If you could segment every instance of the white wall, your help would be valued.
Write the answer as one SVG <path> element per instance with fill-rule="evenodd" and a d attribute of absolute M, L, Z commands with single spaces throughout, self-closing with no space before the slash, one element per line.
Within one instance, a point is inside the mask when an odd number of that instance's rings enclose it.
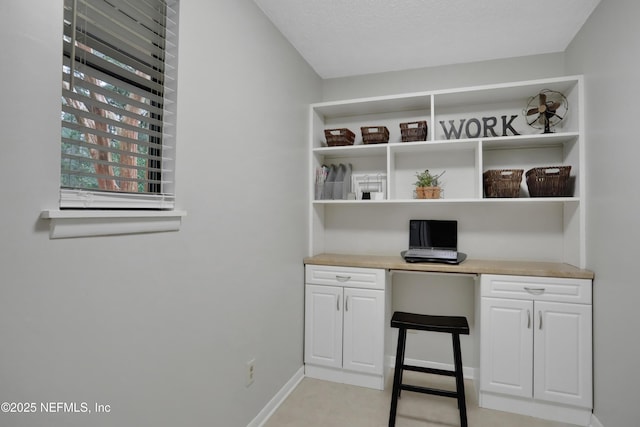
<path fill-rule="evenodd" d="M 640 198 L 636 189 L 640 151 L 637 125 L 640 109 L 637 96 L 640 91 L 640 39 L 637 19 L 640 14 L 640 3 L 634 0 L 602 0 L 586 24 L 568 48 L 566 54 L 567 71 L 585 74 L 586 109 L 587 201 L 587 264 L 596 274 L 594 289 L 594 413 L 604 427 L 623 427 L 640 425 L 637 388 L 640 383 L 640 354 L 638 305 L 640 289 L 636 267 L 640 237 Z"/>
<path fill-rule="evenodd" d="M 0 64 L 0 123 L 2 127 L 0 245 L 0 401 L 41 402 L 97 402 L 112 405 L 109 415 L 55 414 L 0 414 L 0 426 L 246 426 L 302 365 L 303 314 L 302 257 L 306 249 L 306 182 L 298 178 L 306 175 L 307 105 L 321 98 L 321 81 L 250 0 L 183 0 L 181 6 L 177 190 L 178 206 L 188 212 L 180 232 L 49 241 L 47 224 L 37 218 L 41 210 L 58 207 L 62 0 L 1 1 L 3 55 Z M 256 381 L 249 389 L 245 387 L 245 361 L 256 358 Z M 250 259 L 237 253 L 242 243 L 252 243 L 260 257 Z"/>

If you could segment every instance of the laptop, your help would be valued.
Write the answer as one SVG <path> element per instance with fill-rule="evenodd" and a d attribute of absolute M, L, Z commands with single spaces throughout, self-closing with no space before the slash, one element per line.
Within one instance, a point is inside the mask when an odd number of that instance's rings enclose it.
<path fill-rule="evenodd" d="M 466 255 L 458 251 L 457 244 L 457 221 L 453 220 L 410 220 L 409 225 L 409 249 L 401 253 L 406 262 L 441 262 L 454 264 L 458 264 L 466 258 Z"/>

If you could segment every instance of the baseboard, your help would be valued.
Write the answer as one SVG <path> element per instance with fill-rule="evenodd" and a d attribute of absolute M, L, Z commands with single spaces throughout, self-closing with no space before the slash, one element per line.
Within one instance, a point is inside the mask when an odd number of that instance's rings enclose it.
<path fill-rule="evenodd" d="M 591 427 L 604 427 L 602 423 L 597 419 L 595 415 L 592 414 L 591 419 Z"/>
<path fill-rule="evenodd" d="M 384 390 L 386 378 L 387 378 L 383 369 L 383 374 L 372 374 L 360 372 L 355 372 L 336 368 L 332 368 L 306 364 L 304 376 L 306 377 L 323 380 L 338 383 L 354 385 L 356 386 L 380 390 Z"/>
<path fill-rule="evenodd" d="M 592 426 L 593 416 L 591 409 L 537 400 L 516 396 L 512 396 L 484 391 L 479 393 L 479 407 L 489 409 L 510 412 L 557 422 L 567 423 L 578 426 L 588 427 Z"/>
<path fill-rule="evenodd" d="M 292 377 L 269 402 L 247 426 L 248 427 L 262 427 L 266 422 L 296 387 L 304 377 L 304 367 L 301 367 Z"/>

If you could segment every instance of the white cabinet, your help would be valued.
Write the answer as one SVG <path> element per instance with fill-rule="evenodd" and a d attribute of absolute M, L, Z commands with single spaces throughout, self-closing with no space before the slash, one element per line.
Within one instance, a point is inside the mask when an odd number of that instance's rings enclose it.
<path fill-rule="evenodd" d="M 382 375 L 384 359 L 384 291 L 377 290 L 352 288 L 344 287 L 343 347 L 343 369 L 358 372 L 368 373 L 374 375 Z"/>
<path fill-rule="evenodd" d="M 405 228 L 398 226 L 414 216 L 459 219 L 461 232 L 470 235 L 470 239 L 460 238 L 471 257 L 545 259 L 568 263 L 585 268 L 583 200 L 585 185 L 582 76 L 571 76 L 539 80 L 318 103 L 310 106 L 310 240 L 310 255 L 322 253 L 360 253 L 363 248 L 382 247 L 394 254 L 406 248 Z M 501 199 L 483 197 L 482 173 L 490 169 L 524 169 L 570 164 L 573 193 L 567 197 L 529 198 L 524 173 L 519 198 Z M 352 164 L 352 178 L 361 183 L 383 181 L 386 197 L 379 200 L 329 200 L 315 200 L 315 172 L 321 165 Z M 553 133 L 543 134 L 526 123 L 523 112 L 528 100 L 544 89 L 556 90 L 564 94 L 569 101 L 569 112 Z M 438 173 L 446 171 L 442 178 L 444 197 L 436 200 L 419 200 L 414 197 L 415 173 L 426 169 Z M 401 142 L 400 123 L 426 120 L 428 124 L 427 141 Z M 349 127 L 357 135 L 353 146 L 328 147 L 323 130 Z M 363 145 L 360 127 L 387 126 L 390 134 L 389 143 Z M 500 244 L 487 247 L 486 238 L 501 226 Z M 345 232 L 345 224 L 351 225 Z"/>
<path fill-rule="evenodd" d="M 591 281 L 582 279 L 564 279 L 517 276 L 481 275 L 480 406 L 506 410 L 588 426 L 592 403 L 592 328 Z"/>
<path fill-rule="evenodd" d="M 374 388 L 383 389 L 385 376 L 384 355 L 386 308 L 385 270 L 380 269 L 369 269 L 308 265 L 306 269 L 305 302 L 305 375 L 312 377 Z"/>
<path fill-rule="evenodd" d="M 343 287 L 310 285 L 308 283 L 305 287 L 305 363 L 336 368 L 342 368 L 342 330 L 343 314 L 341 302 L 343 301 Z"/>
<path fill-rule="evenodd" d="M 489 298 L 483 297 L 481 304 L 481 383 L 481 390 L 486 391 L 492 391 L 527 397 L 532 397 L 533 377 L 533 339 L 531 319 L 533 309 L 531 301 Z"/>
<path fill-rule="evenodd" d="M 557 303 L 536 301 L 534 307 L 537 324 L 534 333 L 534 398 L 554 402 L 592 408 L 592 305 Z"/>

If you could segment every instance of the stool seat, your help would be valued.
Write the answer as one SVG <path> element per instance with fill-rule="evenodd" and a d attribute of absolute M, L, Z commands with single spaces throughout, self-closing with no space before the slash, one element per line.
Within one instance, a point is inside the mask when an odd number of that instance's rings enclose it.
<path fill-rule="evenodd" d="M 398 400 L 402 390 L 413 392 L 456 398 L 458 404 L 461 427 L 467 427 L 466 405 L 463 379 L 462 362 L 459 335 L 469 335 L 469 326 L 466 318 L 462 316 L 439 316 L 400 312 L 394 312 L 391 321 L 391 327 L 399 328 L 396 356 L 395 369 L 389 420 L 389 427 L 395 427 Z M 447 370 L 408 365 L 404 364 L 407 330 L 417 330 L 447 333 L 451 334 L 453 347 L 454 370 Z M 455 377 L 456 390 L 452 391 L 412 385 L 403 383 L 403 370 Z"/>
<path fill-rule="evenodd" d="M 469 335 L 469 326 L 466 318 L 462 316 L 439 316 L 418 314 L 403 312 L 394 312 L 391 321 L 391 327 L 418 330 Z"/>

